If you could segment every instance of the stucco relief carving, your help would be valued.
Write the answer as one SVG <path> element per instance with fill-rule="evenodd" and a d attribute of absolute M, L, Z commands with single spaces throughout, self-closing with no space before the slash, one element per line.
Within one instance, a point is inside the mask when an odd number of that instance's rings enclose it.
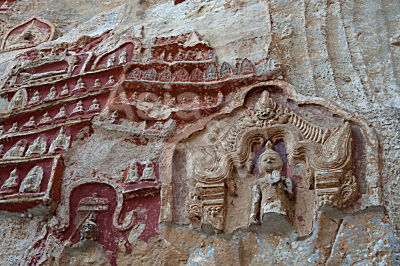
<path fill-rule="evenodd" d="M 49 22 L 39 18 L 34 17 L 22 24 L 15 27 L 8 32 L 3 40 L 1 47 L 3 51 L 27 48 L 32 47 L 44 42 L 49 41 L 53 38 L 55 29 L 53 25 Z"/>
<path fill-rule="evenodd" d="M 239 228 L 243 229 L 269 231 L 294 230 L 300 237 L 311 233 L 317 210 L 328 211 L 335 209 L 345 212 L 352 212 L 375 204 L 380 195 L 372 186 L 370 192 L 360 192 L 360 182 L 364 185 L 366 176 L 361 176 L 362 169 L 354 170 L 354 152 L 364 152 L 370 147 L 355 148 L 354 143 L 353 131 L 361 129 L 363 138 L 367 139 L 375 137 L 359 120 L 348 115 L 336 115 L 334 109 L 326 103 L 322 104 L 317 100 L 307 102 L 307 107 L 300 106 L 294 101 L 287 101 L 288 96 L 278 92 L 277 87 L 271 87 L 260 92 L 250 92 L 251 86 L 238 93 L 243 101 L 243 106 L 237 101 L 231 104 L 237 109 L 221 109 L 221 114 L 207 124 L 207 129 L 181 143 L 185 146 L 186 170 L 191 181 L 185 189 L 180 187 L 176 189 L 187 191 L 184 207 L 177 202 L 174 216 L 180 224 L 184 220 L 181 215 L 185 215 L 195 227 L 200 227 L 207 232 L 231 232 Z M 374 158 L 374 154 L 370 153 L 367 157 Z M 324 123 L 321 117 L 330 121 Z M 305 100 L 298 96 L 300 102 Z M 377 179 L 374 184 L 380 184 Z M 363 140 L 357 139 L 358 144 Z M 182 213 L 185 208 L 186 214 Z"/>
<path fill-rule="evenodd" d="M 256 227 L 272 228 L 271 215 L 277 216 L 279 222 L 286 222 L 304 236 L 310 232 L 310 226 L 297 223 L 302 215 L 306 221 L 313 220 L 314 211 L 324 207 L 344 209 L 360 198 L 357 192 L 360 177 L 353 173 L 350 124 L 341 119 L 334 120 L 337 129 L 307 119 L 304 113 L 272 94 L 269 87 L 244 105 L 245 94 L 241 86 L 280 76 L 281 66 L 278 59 L 265 58 L 257 62 L 238 58 L 236 64 L 226 62 L 219 64 L 213 48 L 196 33 L 192 33 L 154 39 L 146 41 L 134 37 L 118 42 L 102 42 L 104 35 L 86 47 L 74 45 L 67 47 L 29 51 L 21 56 L 3 85 L 0 94 L 10 102 L 8 111 L 1 115 L 0 139 L 4 155 L 0 160 L 0 166 L 8 166 L 1 171 L 0 208 L 7 209 L 9 203 L 17 202 L 22 206 L 11 211 L 19 212 L 34 206 L 38 199 L 49 206 L 50 199 L 58 203 L 49 232 L 56 234 L 67 244 L 87 239 L 100 242 L 108 250 L 117 250 L 116 239 L 127 239 L 128 231 L 141 223 L 146 225 L 143 240 L 157 234 L 157 218 L 161 210 L 160 221 L 167 221 L 165 213 L 174 212 L 174 206 L 184 205 L 184 218 L 207 231 L 230 232 L 238 228 Z M 68 157 L 74 152 L 73 142 L 92 133 L 92 128 L 130 135 L 131 146 L 143 147 L 156 140 L 166 146 L 163 158 L 130 158 L 125 170 L 115 177 L 94 171 L 89 175 L 80 176 L 78 171 L 65 171 L 60 161 L 64 153 L 69 150 Z M 188 155 L 187 175 L 191 181 L 184 197 L 174 196 L 172 173 L 171 153 L 176 141 L 186 138 L 195 131 L 192 127 L 200 126 L 221 114 L 225 116 L 221 126 L 207 126 L 202 141 Z M 306 193 L 309 212 L 299 209 L 300 200 Z M 165 202 L 168 197 L 185 202 Z M 271 158 L 276 159 L 277 165 L 269 166 Z M 110 231 L 113 241 L 106 238 Z M 232 220 L 239 220 L 240 224 L 232 224 Z M 379 187 L 371 185 L 371 191 Z"/>
<path fill-rule="evenodd" d="M 20 187 L 20 192 L 38 192 L 40 189 L 40 185 L 42 181 L 43 177 L 43 171 L 42 167 L 36 166 L 34 166 L 28 173 L 27 175 L 23 180 Z"/>
<path fill-rule="evenodd" d="M 279 226 L 285 226 L 285 222 L 288 222 L 292 220 L 292 212 L 293 188 L 293 184 L 290 178 L 281 175 L 283 164 L 283 162 L 278 153 L 274 151 L 272 143 L 268 141 L 265 146 L 265 151 L 259 156 L 258 169 L 262 177 L 256 180 L 252 186 L 251 193 L 251 207 L 249 219 L 249 225 L 257 225 L 260 223 L 268 223 L 270 229 L 276 231 L 271 224 L 274 223 L 279 223 Z"/>
<path fill-rule="evenodd" d="M 257 168 L 262 177 L 252 185 L 251 208 L 249 224 L 268 223 L 275 221 L 270 214 L 276 214 L 284 217 L 287 222 L 292 223 L 292 211 L 294 207 L 292 201 L 294 191 L 291 179 L 280 175 L 283 161 L 273 149 L 270 141 L 276 143 L 280 140 L 284 142 L 287 155 L 284 159 L 294 166 L 299 163 L 303 164 L 303 170 L 310 173 L 305 180 L 313 189 L 319 206 L 327 206 L 340 208 L 356 195 L 358 185 L 351 183 L 349 187 L 345 185 L 345 176 L 351 175 L 351 134 L 349 124 L 344 122 L 335 129 L 324 128 L 314 125 L 292 111 L 277 104 L 270 98 L 269 93 L 265 89 L 253 108 L 248 108 L 224 134 L 213 136 L 215 143 L 210 145 L 202 146 L 194 154 L 193 177 L 195 184 L 192 193 L 198 200 L 198 205 L 202 206 L 202 215 L 195 218 L 195 222 L 200 219 L 203 223 L 207 222 L 217 230 L 223 230 L 226 204 L 225 198 L 228 191 L 233 195 L 237 194 L 237 187 L 232 172 L 233 168 L 247 164 L 249 169 L 254 168 L 251 156 L 251 151 L 253 143 L 266 144 L 265 150 L 258 159 Z M 210 220 L 208 201 L 208 196 L 216 197 L 215 189 L 204 189 L 220 185 L 219 203 L 210 205 L 219 207 L 220 213 L 217 219 L 215 213 Z M 189 206 L 189 218 L 195 216 L 192 212 L 193 207 Z M 346 192 L 342 192 L 342 186 L 346 188 Z M 342 194 L 348 194 L 345 198 Z M 228 186 L 226 191 L 224 185 Z"/>

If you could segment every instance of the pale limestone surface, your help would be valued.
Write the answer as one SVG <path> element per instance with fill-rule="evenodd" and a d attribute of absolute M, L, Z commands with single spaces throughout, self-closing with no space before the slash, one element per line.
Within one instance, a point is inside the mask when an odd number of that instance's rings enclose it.
<path fill-rule="evenodd" d="M 260 1 L 220 0 L 188 0 L 175 6 L 172 0 L 154 1 L 131 0 L 89 1 L 67 1 L 45 0 L 35 1 L 17 0 L 14 4 L 13 13 L 0 13 L 0 38 L 15 25 L 36 15 L 52 22 L 56 28 L 55 40 L 51 44 L 45 43 L 40 47 L 46 47 L 56 43 L 77 41 L 82 36 L 96 36 L 108 30 L 114 30 L 116 38 L 126 33 L 149 39 L 158 36 L 175 35 L 195 30 L 215 48 L 220 63 L 226 61 L 233 64 L 236 57 L 257 61 L 266 56 L 280 58 L 284 67 L 283 79 L 294 86 L 299 94 L 327 98 L 365 118 L 377 132 L 381 143 L 382 172 L 384 207 L 344 217 L 337 216 L 321 218 L 312 235 L 306 239 L 295 240 L 290 236 L 262 235 L 249 232 L 236 232 L 228 236 L 209 236 L 190 228 L 160 225 L 160 235 L 147 243 L 139 241 L 133 245 L 133 252 L 129 254 L 119 253 L 117 261 L 118 265 L 139 264 L 158 264 L 219 265 L 223 264 L 242 265 L 264 265 L 270 263 L 295 264 L 388 264 L 400 264 L 400 246 L 396 234 L 400 229 L 400 192 L 399 188 L 400 170 L 399 164 L 400 156 L 400 47 L 391 39 L 400 33 L 400 2 L 396 0 L 374 1 L 370 0 L 327 1 L 309 0 L 295 1 L 283 0 Z M 90 174 L 89 167 L 116 177 L 129 164 L 128 155 L 136 152 L 156 153 L 159 149 L 139 150 L 132 144 L 120 144 L 116 136 L 110 136 L 102 129 L 95 129 L 95 133 L 86 142 L 73 144 L 71 151 L 66 154 L 67 170 L 74 169 L 82 176 Z M 51 219 L 40 211 L 32 210 L 32 218 L 1 212 L 0 230 L 3 241 L 0 245 L 1 265 L 23 264 L 25 253 L 20 250 L 29 250 L 43 234 L 42 230 Z M 94 248 L 63 252 L 63 247 L 56 241 L 48 240 L 46 251 L 41 260 L 50 265 L 54 262 L 75 264 L 84 261 L 95 264 L 106 263 L 101 252 Z M 14 57 L 24 51 L 12 51 L 0 54 L 0 75 L 6 75 Z M 162 148 L 162 140 L 156 140 L 153 147 Z M 105 157 L 105 150 L 115 156 Z"/>

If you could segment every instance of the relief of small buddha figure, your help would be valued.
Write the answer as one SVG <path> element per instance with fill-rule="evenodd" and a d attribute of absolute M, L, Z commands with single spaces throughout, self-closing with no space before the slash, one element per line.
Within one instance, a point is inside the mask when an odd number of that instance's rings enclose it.
<path fill-rule="evenodd" d="M 80 92 L 85 91 L 86 87 L 85 86 L 85 82 L 81 79 L 83 78 L 79 78 L 77 82 L 77 83 L 72 91 L 75 92 Z"/>
<path fill-rule="evenodd" d="M 24 192 L 38 192 L 40 189 L 40 185 L 42 181 L 43 177 L 43 171 L 42 167 L 36 166 L 34 166 L 28 173 L 26 177 L 24 178 L 22 182 L 19 190 L 21 193 Z"/>

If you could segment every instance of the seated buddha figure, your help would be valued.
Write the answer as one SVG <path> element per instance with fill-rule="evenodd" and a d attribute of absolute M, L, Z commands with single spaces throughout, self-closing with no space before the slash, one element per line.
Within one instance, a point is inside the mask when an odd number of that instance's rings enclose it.
<path fill-rule="evenodd" d="M 98 100 L 95 98 L 94 98 L 88 110 L 88 112 L 91 112 L 100 110 L 100 106 Z"/>
<path fill-rule="evenodd" d="M 21 183 L 20 189 L 18 190 L 22 193 L 23 192 L 38 192 L 40 189 L 40 185 L 42 181 L 43 177 L 43 171 L 42 167 L 36 166 L 34 166 L 28 173 Z"/>
<path fill-rule="evenodd" d="M 82 79 L 83 78 L 79 78 L 77 82 L 77 83 L 72 91 L 73 92 L 82 92 L 86 90 L 85 83 Z"/>
<path fill-rule="evenodd" d="M 17 109 L 21 109 L 24 108 L 27 101 L 27 94 L 25 89 L 19 89 L 14 95 L 11 100 L 8 107 L 8 111 L 11 112 Z"/>
<path fill-rule="evenodd" d="M 73 110 L 72 109 L 71 115 L 75 114 L 79 114 L 84 113 L 84 109 L 82 101 L 80 101 L 82 100 L 78 101 L 76 105 Z"/>
<path fill-rule="evenodd" d="M 33 143 L 29 146 L 25 154 L 26 158 L 27 157 L 35 155 L 40 155 L 45 153 L 47 144 L 45 139 L 41 136 L 39 136 L 39 137 L 35 139 Z"/>
<path fill-rule="evenodd" d="M 64 128 L 61 128 L 58 135 L 57 136 L 53 141 L 51 144 L 49 151 L 49 153 L 53 153 L 60 150 L 66 150 L 69 148 L 70 140 L 70 136 L 68 136 L 65 132 Z"/>
<path fill-rule="evenodd" d="M 19 140 L 16 144 L 5 153 L 3 157 L 5 159 L 11 159 L 23 157 L 26 147 L 24 140 Z"/>
<path fill-rule="evenodd" d="M 253 185 L 251 191 L 251 207 L 249 221 L 249 225 L 265 224 L 272 231 L 276 231 L 282 229 L 282 226 L 290 226 L 293 191 L 293 187 L 291 179 L 280 174 L 283 166 L 283 162 L 278 153 L 273 150 L 272 142 L 268 141 L 266 145 L 266 149 L 260 156 L 258 167 L 259 172 L 262 174 L 262 177 L 256 180 Z"/>
<path fill-rule="evenodd" d="M 148 160 L 143 163 L 145 163 L 145 167 L 143 171 L 142 175 L 140 179 L 143 180 L 155 180 L 155 175 L 153 162 L 149 160 Z"/>
<path fill-rule="evenodd" d="M 57 92 L 55 86 L 52 86 L 49 92 L 44 100 L 45 101 L 50 101 L 54 99 L 55 99 Z"/>
<path fill-rule="evenodd" d="M 18 181 L 17 183 L 18 177 L 17 170 L 15 167 L 14 170 L 12 170 L 9 176 L 6 181 L 5 181 L 1 187 L 1 189 L 6 189 L 13 188 L 17 186 L 18 186 Z"/>
<path fill-rule="evenodd" d="M 41 95 L 40 95 L 39 91 L 36 90 L 34 93 L 33 97 L 30 99 L 29 104 L 35 104 L 39 103 L 41 99 Z"/>

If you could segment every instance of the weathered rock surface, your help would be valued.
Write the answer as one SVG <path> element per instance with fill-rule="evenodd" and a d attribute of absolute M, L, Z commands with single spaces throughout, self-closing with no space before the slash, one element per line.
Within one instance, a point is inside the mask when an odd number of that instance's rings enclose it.
<path fill-rule="evenodd" d="M 0 0 L 0 115 L 1 137 L 0 182 L 12 184 L 0 191 L 1 264 L 91 265 L 182 265 L 349 264 L 400 265 L 400 191 L 398 186 L 400 177 L 400 62 L 400 2 L 395 0 L 297 1 L 187 0 L 177 4 L 170 0 L 117 0 L 103 1 L 9 0 L 6 5 Z M 269 91 L 274 101 L 318 127 L 331 129 L 351 123 L 351 161 L 340 169 L 354 173 L 357 191 L 344 206 L 319 206 L 312 182 L 306 183 L 306 176 L 314 175 L 289 163 L 290 151 L 287 138 L 283 138 L 284 147 L 274 139 L 274 148 L 285 161 L 281 176 L 288 176 L 294 184 L 293 214 L 303 213 L 288 221 L 295 228 L 286 233 L 272 233 L 247 227 L 251 201 L 248 174 L 255 174 L 263 145 L 250 147 L 246 163 L 238 163 L 230 174 L 235 184 L 228 178 L 213 182 L 216 191 L 225 193 L 215 206 L 199 216 L 187 214 L 190 190 L 197 184 L 192 177 L 193 164 L 190 153 L 222 133 L 242 113 L 251 112 L 262 91 Z M 12 185 L 14 180 L 19 185 L 25 179 L 33 193 L 39 193 L 37 199 Z M 47 140 L 44 154 L 38 146 L 31 146 L 40 135 Z M 312 133 L 300 128 L 299 139 L 306 140 Z M 28 173 L 35 166 L 43 168 L 42 176 Z M 40 103 L 30 104 L 36 90 L 40 93 Z M 200 162 L 212 167 L 211 155 Z M 96 213 L 95 227 L 88 218 L 90 213 Z M 35 16 L 44 21 L 24 24 Z M 29 157 L 25 152 L 30 146 L 35 153 Z M 57 90 L 54 97 L 49 96 L 53 84 Z M 65 108 L 66 118 L 55 117 Z M 44 37 L 50 37 L 51 26 L 56 30 L 50 41 Z M 341 152 L 337 145 L 333 145 L 332 152 Z M 248 171 L 247 162 L 252 160 L 253 168 Z M 65 83 L 70 91 L 62 96 Z M 41 123 L 47 113 L 51 121 Z M 265 140 L 281 134 L 269 133 Z M 216 205 L 225 207 L 220 218 L 221 209 L 214 209 Z M 27 123 L 34 115 L 34 126 Z M 223 71 L 224 61 L 231 66 Z M 290 123 L 277 119 L 279 125 Z M 314 145 L 322 144 L 315 137 Z M 21 145 L 25 147 L 20 157 Z M 11 174 L 15 168 L 17 177 Z"/>

